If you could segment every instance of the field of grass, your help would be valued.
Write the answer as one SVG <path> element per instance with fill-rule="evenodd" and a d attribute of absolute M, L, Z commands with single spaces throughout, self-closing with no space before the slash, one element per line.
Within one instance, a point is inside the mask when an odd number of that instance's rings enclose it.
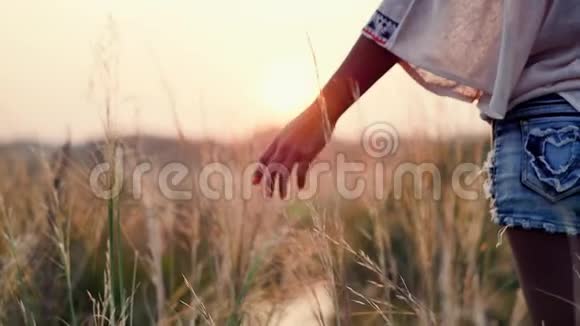
<path fill-rule="evenodd" d="M 5 325 L 334 325 L 517 325 L 525 314 L 507 245 L 496 246 L 499 230 L 489 220 L 488 204 L 482 190 L 476 200 L 459 198 L 453 189 L 451 173 L 456 165 L 467 162 L 482 166 L 489 146 L 487 139 L 474 137 L 460 140 L 419 136 L 401 140 L 399 153 L 380 162 L 390 170 L 403 162 L 428 163 L 436 166 L 442 175 L 441 198 L 433 198 L 436 184 L 428 174 L 418 179 L 405 178 L 401 190 L 393 187 L 392 176 L 384 175 L 384 198 L 375 198 L 376 189 L 368 189 L 356 199 L 346 199 L 337 192 L 334 175 L 321 176 L 317 193 L 310 199 L 265 200 L 257 187 L 247 199 L 237 185 L 231 198 L 207 198 L 197 186 L 199 172 L 210 163 L 221 162 L 232 171 L 236 185 L 242 184 L 242 171 L 261 151 L 271 136 L 269 132 L 234 144 L 134 136 L 59 147 L 28 143 L 7 144 L 0 147 L 0 273 L 0 322 Z M 190 190 L 193 198 L 185 200 L 167 199 L 158 186 L 159 171 L 171 161 L 186 165 L 190 172 L 183 181 L 171 186 L 173 190 Z M 115 166 L 97 180 L 104 187 L 122 180 L 123 191 L 109 199 L 98 199 L 91 190 L 90 173 L 98 163 L 114 161 L 116 148 L 123 148 L 123 164 Z M 358 144 L 335 141 L 321 154 L 320 161 L 332 161 L 339 152 L 372 168 L 379 162 L 365 155 Z M 131 175 L 135 166 L 148 161 L 152 167 L 136 189 Z M 377 177 L 368 170 L 356 176 L 372 184 Z M 225 189 L 225 184 L 212 178 L 215 189 Z M 479 177 L 472 188 L 480 189 L 485 177 Z"/>
<path fill-rule="evenodd" d="M 264 199 L 260 187 L 248 187 L 247 167 L 257 158 L 276 132 L 268 131 L 234 143 L 186 139 L 175 116 L 178 138 L 166 139 L 141 135 L 119 136 L 114 132 L 112 115 L 122 101 L 118 78 L 118 42 L 113 26 L 95 46 L 95 71 L 89 87 L 104 117 L 104 139 L 82 144 L 51 145 L 25 142 L 0 144 L 0 325 L 262 325 L 266 326 L 427 325 L 519 325 L 526 314 L 506 243 L 498 247 L 498 228 L 490 222 L 489 206 L 482 189 L 485 176 L 480 174 L 469 187 L 478 194 L 469 200 L 459 196 L 453 175 L 459 166 L 468 162 L 482 168 L 490 143 L 484 136 L 436 137 L 419 134 L 401 139 L 396 154 L 378 160 L 371 157 L 356 143 L 334 140 L 321 154 L 317 163 L 328 163 L 332 172 L 308 181 L 307 191 L 315 187 L 314 195 L 300 200 L 294 191 L 288 200 Z M 361 180 L 367 185 L 361 194 L 347 198 L 338 182 L 338 156 L 366 167 L 345 179 L 350 190 Z M 441 183 L 429 173 L 413 173 L 400 178 L 392 174 L 402 166 L 437 169 Z M 215 174 L 203 188 L 203 171 L 217 163 L 231 175 L 231 183 Z M 165 168 L 174 164 L 187 168 L 186 175 L 164 174 Z M 95 188 L 121 190 L 109 196 L 97 196 Z M 171 111 L 176 112 L 169 87 L 165 84 Z M 105 167 L 94 179 L 98 167 Z"/>

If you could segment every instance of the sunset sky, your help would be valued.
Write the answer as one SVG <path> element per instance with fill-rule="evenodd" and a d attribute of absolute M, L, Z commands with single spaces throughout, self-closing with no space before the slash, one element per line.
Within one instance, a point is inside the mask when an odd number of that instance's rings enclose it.
<path fill-rule="evenodd" d="M 0 142 L 23 138 L 42 141 L 62 141 L 68 127 L 75 142 L 102 136 L 105 112 L 102 102 L 102 57 L 97 49 L 111 33 L 110 16 L 118 39 L 112 43 L 116 50 L 110 58 L 118 60 L 118 94 L 113 110 L 114 127 L 122 133 L 130 134 L 139 128 L 140 132 L 171 136 L 177 134 L 172 106 L 187 137 L 214 137 L 227 140 L 245 136 L 261 128 L 280 126 L 297 114 L 313 99 L 317 88 L 316 71 L 308 41 L 309 36 L 318 61 L 318 70 L 323 81 L 330 77 L 359 35 L 362 28 L 380 1 L 376 0 L 309 1 L 247 0 L 202 1 L 198 0 L 66 0 L 44 1 L 20 0 L 0 3 L 0 38 L 2 45 L 0 55 L 0 111 L 1 117 Z M 365 125 L 378 120 L 390 122 L 402 130 L 432 127 L 448 130 L 461 129 L 483 131 L 485 126 L 478 118 L 476 109 L 456 101 L 436 98 L 417 86 L 399 68 L 384 77 L 340 122 L 337 134 L 347 137 L 356 136 Z"/>

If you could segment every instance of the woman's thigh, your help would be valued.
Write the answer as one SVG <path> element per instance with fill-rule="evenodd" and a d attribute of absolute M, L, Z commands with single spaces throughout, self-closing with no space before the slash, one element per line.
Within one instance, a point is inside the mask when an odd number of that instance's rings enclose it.
<path fill-rule="evenodd" d="M 580 237 L 561 234 L 550 234 L 543 231 L 533 230 L 526 230 L 519 228 L 509 228 L 507 234 L 517 267 L 518 277 L 531 315 L 535 325 L 555 326 L 580 325 L 579 309 L 580 303 Z"/>
<path fill-rule="evenodd" d="M 494 145 L 490 159 L 490 189 L 493 222 L 508 228 L 507 232 L 514 255 L 520 280 L 531 314 L 537 322 L 544 320 L 546 325 L 580 325 L 580 319 L 575 323 L 576 308 L 580 305 L 580 291 L 577 285 L 580 280 L 580 113 L 564 101 L 551 101 L 529 103 L 520 110 L 518 117 L 495 122 L 493 130 Z"/>

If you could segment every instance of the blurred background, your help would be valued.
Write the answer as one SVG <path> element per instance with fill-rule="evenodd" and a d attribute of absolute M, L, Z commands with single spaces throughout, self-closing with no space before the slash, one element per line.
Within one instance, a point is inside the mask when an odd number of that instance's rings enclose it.
<path fill-rule="evenodd" d="M 8 140 L 21 138 L 62 141 L 69 127 L 74 141 L 81 141 L 102 136 L 104 113 L 94 93 L 94 83 L 98 83 L 98 70 L 104 55 L 110 55 L 115 64 L 113 77 L 118 85 L 118 107 L 114 114 L 115 125 L 121 132 L 130 134 L 138 128 L 145 132 L 168 136 L 175 136 L 174 107 L 187 137 L 218 137 L 226 140 L 248 135 L 258 128 L 284 124 L 311 102 L 318 89 L 317 72 L 321 83 L 327 80 L 338 66 L 379 4 L 377 0 L 351 1 L 295 1 L 291 3 L 265 0 L 204 2 L 192 0 L 188 1 L 76 1 L 60 0 L 50 4 L 26 0 L 2 5 L 0 36 L 3 42 L 0 83 L 2 90 L 0 106 L 5 126 L 0 135 Z M 369 92 L 340 124 L 337 136 L 356 136 L 362 126 L 378 119 L 388 120 L 402 128 L 432 126 L 434 120 L 445 123 L 447 128 L 462 128 L 468 131 L 485 131 L 474 109 L 451 100 L 439 99 L 423 91 L 397 68 Z M 222 127 L 226 120 L 230 128 L 224 133 Z M 312 59 L 313 53 L 317 58 L 317 68 Z M 436 103 L 439 110 L 430 110 Z"/>
<path fill-rule="evenodd" d="M 382 198 L 375 197 L 377 186 L 354 199 L 344 199 L 336 189 L 336 175 L 331 173 L 319 180 L 316 195 L 303 201 L 298 198 L 265 200 L 255 188 L 251 198 L 242 197 L 243 171 L 254 161 L 280 128 L 312 102 L 320 87 L 337 68 L 380 2 L 375 0 L 315 1 L 248 0 L 244 1 L 151 0 L 87 1 L 60 0 L 49 2 L 24 0 L 0 3 L 0 112 L 3 124 L 0 133 L 0 225 L 3 236 L 0 246 L 0 321 L 13 325 L 297 325 L 518 325 L 526 314 L 506 246 L 489 220 L 489 207 L 482 187 L 485 181 L 484 163 L 489 148 L 488 131 L 473 105 L 433 96 L 417 85 L 398 67 L 383 77 L 340 121 L 332 141 L 318 159 L 334 164 L 338 153 L 369 168 L 356 176 L 374 184 L 378 178 L 369 167 L 384 166 Z M 398 145 L 396 155 L 378 159 L 367 155 L 360 144 L 363 130 L 379 120 L 396 128 Z M 198 187 L 200 171 L 216 161 L 229 168 L 236 183 L 232 199 L 208 199 Z M 192 191 L 191 198 L 175 200 L 158 188 L 160 175 L 167 164 L 177 162 L 188 168 L 187 177 L 170 186 Z M 453 189 L 452 176 L 458 164 L 471 163 L 482 169 L 471 186 L 480 193 L 476 199 L 462 199 Z M 443 180 L 441 189 L 429 174 L 410 173 L 397 197 L 391 172 L 404 163 L 435 165 Z M 96 197 L 90 174 L 105 163 L 109 167 L 95 179 L 104 189 L 122 184 L 122 191 L 104 199 Z M 152 165 L 136 192 L 132 174 L 143 161 Z M 218 191 L 227 187 L 219 178 L 211 183 Z M 122 148 L 121 164 L 115 154 Z"/>

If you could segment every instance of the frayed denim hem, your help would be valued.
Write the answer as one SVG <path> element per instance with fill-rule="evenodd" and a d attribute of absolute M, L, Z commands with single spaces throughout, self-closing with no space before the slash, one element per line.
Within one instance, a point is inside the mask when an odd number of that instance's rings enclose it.
<path fill-rule="evenodd" d="M 580 234 L 580 225 L 570 225 L 560 224 L 538 221 L 532 218 L 527 217 L 523 217 L 505 216 L 497 215 L 492 217 L 492 221 L 496 224 L 506 227 L 518 227 L 522 228 L 526 230 L 539 230 L 547 232 L 553 234 L 565 234 L 571 236 L 576 236 Z"/>

